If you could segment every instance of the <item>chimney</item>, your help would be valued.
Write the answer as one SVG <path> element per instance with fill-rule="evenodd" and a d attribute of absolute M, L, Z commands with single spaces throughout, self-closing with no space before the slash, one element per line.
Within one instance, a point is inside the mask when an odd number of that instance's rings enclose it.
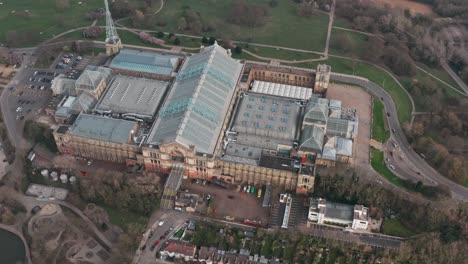
<path fill-rule="evenodd" d="M 232 55 L 231 49 L 227 49 L 227 54 L 230 58 Z"/>
<path fill-rule="evenodd" d="M 206 46 L 202 45 L 200 47 L 200 53 L 202 53 L 204 51 L 205 47 Z"/>

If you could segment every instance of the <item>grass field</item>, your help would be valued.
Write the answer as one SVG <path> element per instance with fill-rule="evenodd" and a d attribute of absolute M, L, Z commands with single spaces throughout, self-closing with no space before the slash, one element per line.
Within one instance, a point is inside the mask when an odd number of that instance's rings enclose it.
<path fill-rule="evenodd" d="M 323 51 L 325 46 L 325 41 L 327 33 L 328 17 L 327 15 L 320 13 L 309 18 L 297 16 L 295 10 L 296 7 L 293 1 L 278 1 L 278 6 L 271 8 L 271 15 L 269 16 L 265 25 L 258 27 L 249 27 L 236 25 L 226 22 L 226 18 L 230 10 L 231 0 L 181 0 L 177 1 L 167 1 L 158 15 L 161 19 L 167 23 L 165 27 L 153 26 L 149 29 L 169 32 L 188 33 L 178 30 L 178 21 L 182 14 L 184 9 L 189 7 L 192 10 L 199 13 L 201 18 L 210 22 L 215 27 L 215 31 L 203 34 L 222 38 L 226 37 L 236 40 L 281 46 L 318 51 Z M 255 2 L 263 4 L 268 4 L 268 2 L 263 0 L 255 0 L 248 3 Z"/>
<path fill-rule="evenodd" d="M 128 224 L 134 223 L 146 226 L 148 218 L 132 213 L 109 207 L 100 205 L 100 206 L 104 208 L 108 214 L 110 222 L 113 224 L 118 226 L 125 230 L 126 230 Z"/>
<path fill-rule="evenodd" d="M 390 136 L 390 134 L 388 130 L 385 125 L 384 110 L 384 106 L 380 99 L 376 98 L 373 101 L 373 108 L 372 129 L 372 138 L 375 140 L 383 143 L 387 141 Z"/>
<path fill-rule="evenodd" d="M 411 117 L 411 101 L 405 92 L 392 77 L 382 70 L 372 65 L 365 63 L 355 63 L 354 68 L 351 60 L 333 57 L 331 57 L 324 61 L 293 64 L 288 64 L 292 66 L 301 67 L 312 69 L 315 69 L 318 63 L 324 63 L 330 65 L 333 72 L 351 74 L 367 78 L 371 81 L 383 87 L 392 97 L 396 105 L 399 119 L 401 123 L 408 122 Z"/>
<path fill-rule="evenodd" d="M 50 38 L 55 34 L 60 33 L 72 28 L 89 25 L 93 22 L 85 19 L 84 15 L 88 12 L 100 7 L 104 7 L 103 1 L 93 0 L 83 0 L 80 6 L 77 1 L 69 1 L 70 7 L 60 13 L 55 7 L 55 0 L 36 0 L 32 1 L 18 0 L 2 0 L 3 4 L 0 9 L 0 43 L 6 42 L 6 35 L 8 31 L 15 31 L 19 33 L 28 33 L 39 36 L 32 41 L 23 41 L 20 46 L 33 46 L 37 44 L 42 40 Z"/>
<path fill-rule="evenodd" d="M 374 148 L 371 148 L 371 164 L 375 171 L 376 171 L 382 176 L 395 185 L 400 187 L 404 187 L 404 181 L 393 174 L 385 165 L 383 152 L 380 151 Z"/>
<path fill-rule="evenodd" d="M 317 59 L 321 57 L 320 55 L 311 53 L 300 52 L 274 48 L 262 47 L 252 46 L 251 44 L 247 50 L 257 55 L 264 57 L 280 59 L 285 60 L 297 61 L 311 59 Z"/>
<path fill-rule="evenodd" d="M 402 237 L 407 237 L 412 236 L 417 234 L 416 232 L 404 226 L 399 220 L 395 219 L 385 219 L 383 222 L 383 233 L 387 235 L 397 236 Z"/>

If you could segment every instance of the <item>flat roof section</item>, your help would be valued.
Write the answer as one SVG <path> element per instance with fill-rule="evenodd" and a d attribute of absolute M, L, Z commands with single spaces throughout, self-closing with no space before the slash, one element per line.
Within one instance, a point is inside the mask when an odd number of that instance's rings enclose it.
<path fill-rule="evenodd" d="M 327 218 L 343 220 L 348 221 L 353 221 L 354 211 L 354 207 L 350 205 L 343 204 L 331 202 L 326 201 L 325 217 Z"/>
<path fill-rule="evenodd" d="M 136 50 L 123 49 L 119 53 L 113 60 L 109 67 L 113 68 L 132 71 L 144 72 L 154 74 L 167 75 L 171 75 L 176 67 L 180 57 L 170 54 L 165 54 L 145 52 Z"/>
<path fill-rule="evenodd" d="M 305 87 L 283 84 L 270 82 L 260 81 L 254 81 L 251 91 L 257 93 L 273 95 L 279 96 L 306 100 L 313 96 L 313 89 Z"/>
<path fill-rule="evenodd" d="M 93 115 L 85 114 L 80 114 L 72 126 L 69 133 L 72 135 L 81 137 L 86 138 L 98 140 L 124 144 L 128 143 L 130 133 L 138 128 L 138 124 L 136 122 Z"/>
<path fill-rule="evenodd" d="M 234 124 L 232 130 L 240 134 L 244 133 L 250 135 L 260 136 L 262 137 L 290 141 L 294 141 L 296 133 L 296 126 L 299 120 L 301 107 L 295 99 L 269 95 L 254 93 L 244 93 L 237 109 Z"/>
<path fill-rule="evenodd" d="M 111 83 L 102 97 L 96 108 L 98 110 L 107 111 L 111 111 L 115 113 L 124 114 L 131 113 L 150 117 L 154 116 L 170 84 L 169 82 L 124 76 L 116 76 Z"/>

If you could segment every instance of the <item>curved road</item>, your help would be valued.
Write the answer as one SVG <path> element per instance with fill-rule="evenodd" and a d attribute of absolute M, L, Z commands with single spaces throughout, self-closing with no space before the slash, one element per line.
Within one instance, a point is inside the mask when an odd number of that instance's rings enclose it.
<path fill-rule="evenodd" d="M 395 105 L 391 97 L 383 88 L 372 82 L 356 76 L 340 74 L 332 74 L 331 79 L 335 81 L 350 83 L 366 88 L 370 92 L 378 98 L 382 98 L 385 109 L 386 112 L 390 114 L 387 118 L 390 127 L 395 132 L 391 131 L 391 140 L 395 141 L 399 146 L 401 152 L 408 161 L 416 168 L 417 172 L 411 173 L 407 171 L 397 171 L 401 176 L 408 178 L 418 178 L 414 175 L 418 172 L 425 177 L 435 183 L 446 186 L 451 190 L 453 198 L 468 202 L 468 189 L 448 179 L 439 173 L 424 161 L 411 147 L 406 138 L 400 126 Z"/>

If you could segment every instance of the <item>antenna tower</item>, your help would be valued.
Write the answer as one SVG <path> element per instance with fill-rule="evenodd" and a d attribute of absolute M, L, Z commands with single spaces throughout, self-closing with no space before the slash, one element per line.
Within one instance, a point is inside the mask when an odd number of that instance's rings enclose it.
<path fill-rule="evenodd" d="M 106 37 L 105 41 L 106 45 L 106 52 L 108 56 L 110 56 L 118 53 L 122 49 L 122 45 L 121 40 L 118 35 L 114 25 L 109 7 L 108 0 L 104 0 L 105 5 L 106 17 Z"/>

